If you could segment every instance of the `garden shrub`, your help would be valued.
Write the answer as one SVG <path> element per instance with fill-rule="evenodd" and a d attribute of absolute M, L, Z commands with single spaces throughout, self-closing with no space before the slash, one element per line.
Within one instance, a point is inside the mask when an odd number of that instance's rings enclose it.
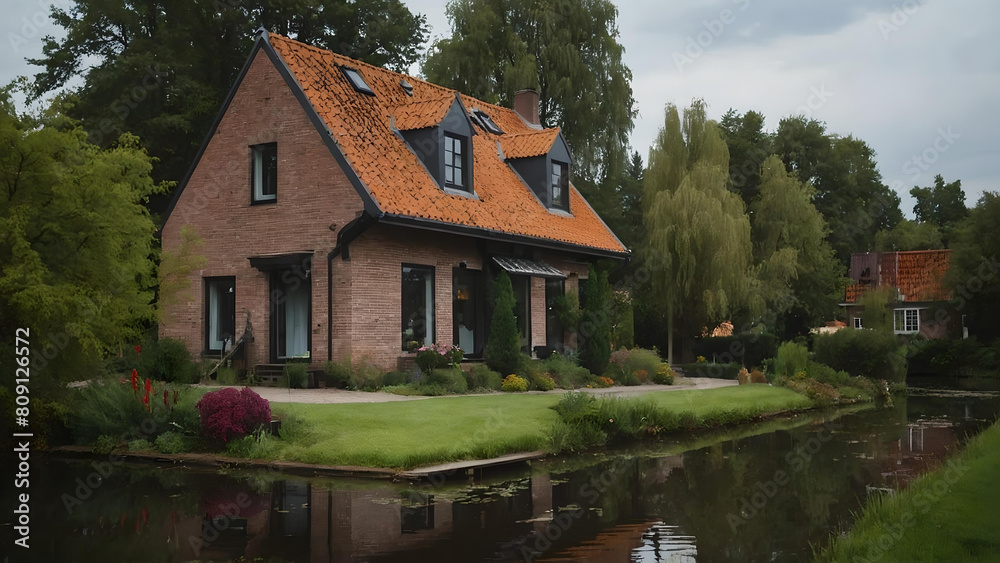
<path fill-rule="evenodd" d="M 163 382 L 152 382 L 153 393 L 149 401 L 149 411 L 142 401 L 144 396 L 143 383 L 137 384 L 138 390 L 134 391 L 128 379 L 121 381 L 111 378 L 102 380 L 94 379 L 86 386 L 71 392 L 68 401 L 71 406 L 68 415 L 69 423 L 73 436 L 78 443 L 91 444 L 101 435 L 113 436 L 125 441 L 142 438 L 153 439 L 159 434 L 170 429 L 170 424 L 184 419 L 190 415 L 171 402 L 169 406 L 164 405 L 160 394 L 166 386 Z M 193 390 L 185 387 L 178 390 L 183 394 L 198 394 Z"/>
<path fill-rule="evenodd" d="M 167 431 L 156 438 L 154 442 L 156 450 L 163 453 L 172 454 L 181 453 L 187 450 L 187 442 L 184 436 L 180 432 L 172 431 Z"/>
<path fill-rule="evenodd" d="M 817 335 L 814 342 L 815 360 L 838 371 L 844 371 L 853 376 L 860 376 L 875 379 L 884 379 L 890 382 L 904 382 L 907 369 L 906 348 L 900 345 L 894 334 L 871 330 L 852 330 L 848 329 L 825 335 Z"/>
<path fill-rule="evenodd" d="M 408 383 L 409 377 L 406 373 L 398 371 L 389 371 L 383 377 L 383 387 L 402 385 Z"/>
<path fill-rule="evenodd" d="M 512 373 L 517 371 L 521 360 L 521 337 L 516 322 L 514 311 L 516 302 L 509 276 L 505 271 L 501 271 L 494 284 L 495 292 L 493 303 L 493 316 L 491 322 L 488 340 L 484 355 L 487 364 L 490 369 L 502 373 Z"/>
<path fill-rule="evenodd" d="M 216 381 L 219 385 L 232 386 L 237 384 L 237 378 L 236 372 L 233 368 L 221 367 L 216 371 Z"/>
<path fill-rule="evenodd" d="M 634 375 L 638 372 L 643 371 L 648 375 L 657 373 L 663 360 L 655 350 L 651 350 L 639 348 L 633 348 L 630 352 L 625 364 L 626 370 Z"/>
<path fill-rule="evenodd" d="M 582 387 L 586 385 L 591 375 L 587 369 L 579 365 L 574 357 L 558 353 L 554 353 L 548 358 L 542 362 L 542 367 L 554 380 L 557 386 L 566 389 L 570 389 Z"/>
<path fill-rule="evenodd" d="M 779 340 L 777 336 L 769 332 L 747 331 L 732 336 L 724 337 L 704 337 L 696 339 L 693 344 L 692 349 L 694 354 L 712 359 L 718 363 L 738 363 L 749 366 L 759 366 L 765 359 L 773 357 L 777 354 Z"/>
<path fill-rule="evenodd" d="M 429 373 L 435 369 L 450 367 L 457 367 L 461 362 L 464 356 L 464 352 L 458 347 L 453 345 L 437 344 L 429 346 L 424 346 L 417 349 L 415 361 L 422 373 Z"/>
<path fill-rule="evenodd" d="M 676 366 L 684 371 L 685 375 L 691 377 L 699 377 L 714 378 L 732 380 L 737 380 L 738 376 L 738 372 L 742 366 L 736 363 L 728 364 L 719 364 L 703 362 L 691 364 L 680 364 Z"/>
<path fill-rule="evenodd" d="M 847 372 L 837 371 L 825 364 L 813 361 L 809 361 L 807 365 L 806 372 L 807 376 L 824 383 L 828 383 L 835 386 L 849 385 L 852 378 Z"/>
<path fill-rule="evenodd" d="M 101 435 L 96 440 L 92 449 L 92 453 L 96 455 L 106 455 L 112 453 L 119 445 L 119 440 L 109 435 Z"/>
<path fill-rule="evenodd" d="M 200 413 L 202 433 L 210 439 L 227 442 L 235 438 L 243 437 L 271 421 L 270 403 L 248 388 L 238 390 L 233 387 L 207 393 L 200 399 L 196 405 Z"/>
<path fill-rule="evenodd" d="M 129 452 L 146 452 L 153 451 L 154 447 L 152 443 L 145 439 L 137 439 L 129 442 L 127 446 Z"/>
<path fill-rule="evenodd" d="M 150 379 L 178 383 L 197 383 L 200 378 L 200 370 L 198 365 L 193 361 L 189 352 L 183 341 L 169 338 L 161 338 L 157 340 L 151 339 L 146 341 L 138 352 L 133 349 L 128 349 L 124 355 L 125 360 L 118 371 L 130 371 L 133 366 Z"/>
<path fill-rule="evenodd" d="M 433 369 L 425 378 L 424 385 L 436 385 L 442 387 L 450 394 L 463 394 L 468 392 L 468 386 L 464 372 L 456 368 Z"/>
<path fill-rule="evenodd" d="M 751 383 L 751 377 L 749 371 L 743 366 L 738 373 L 738 379 L 739 385 L 745 385 Z"/>
<path fill-rule="evenodd" d="M 767 379 L 763 372 L 755 368 L 750 374 L 750 383 L 768 383 Z"/>
<path fill-rule="evenodd" d="M 301 362 L 291 362 L 285 364 L 283 371 L 283 376 L 287 381 L 287 386 L 291 388 L 302 389 L 308 387 L 308 365 Z"/>
<path fill-rule="evenodd" d="M 484 364 L 477 364 L 472 366 L 467 375 L 467 385 L 469 389 L 479 389 L 500 390 L 503 378 L 500 373 L 494 371 Z"/>
<path fill-rule="evenodd" d="M 808 378 L 793 378 L 785 381 L 788 388 L 805 395 L 821 406 L 828 406 L 838 403 L 841 397 L 839 392 L 834 386 Z"/>
<path fill-rule="evenodd" d="M 354 365 L 350 380 L 350 388 L 357 390 L 368 391 L 376 391 L 384 385 L 383 379 L 385 374 L 385 370 L 376 364 L 372 363 L 367 357 L 364 357 Z"/>
<path fill-rule="evenodd" d="M 615 384 L 614 380 L 606 376 L 600 376 L 593 379 L 590 385 L 595 388 L 606 388 L 611 387 Z"/>
<path fill-rule="evenodd" d="M 673 385 L 676 375 L 676 374 L 669 364 L 665 363 L 661 363 L 658 368 L 653 377 L 653 383 L 660 385 Z"/>
<path fill-rule="evenodd" d="M 530 378 L 530 386 L 533 390 L 546 391 L 552 391 L 555 387 L 555 382 L 552 377 L 546 373 L 542 373 Z"/>
<path fill-rule="evenodd" d="M 335 362 L 333 361 L 324 362 L 323 369 L 326 379 L 327 386 L 343 389 L 347 388 L 351 383 L 351 379 L 353 372 L 353 365 L 349 357 L 347 357 Z"/>
<path fill-rule="evenodd" d="M 806 346 L 793 342 L 785 342 L 779 347 L 774 363 L 774 377 L 780 380 L 782 377 L 792 377 L 798 372 L 805 371 L 809 358 L 809 352 Z"/>
<path fill-rule="evenodd" d="M 525 392 L 528 388 L 528 381 L 525 379 L 514 374 L 509 374 L 503 381 L 501 385 L 501 390 L 505 392 Z"/>

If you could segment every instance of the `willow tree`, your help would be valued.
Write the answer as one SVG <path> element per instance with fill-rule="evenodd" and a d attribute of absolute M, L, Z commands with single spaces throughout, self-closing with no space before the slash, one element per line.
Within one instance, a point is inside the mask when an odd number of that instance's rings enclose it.
<path fill-rule="evenodd" d="M 750 205 L 755 279 L 757 283 L 755 295 L 766 305 L 772 324 L 781 324 L 786 337 L 799 333 L 832 314 L 834 310 L 843 269 L 826 238 L 828 229 L 823 216 L 812 202 L 815 191 L 811 185 L 800 181 L 786 170 L 780 157 L 772 155 L 761 165 L 759 195 Z"/>
<path fill-rule="evenodd" d="M 750 283 L 747 276 L 751 258 L 750 224 L 741 197 L 727 190 L 729 178 L 729 152 L 716 123 L 707 119 L 704 101 L 695 101 L 690 108 L 684 110 L 682 120 L 673 104 L 667 106 L 665 123 L 650 151 L 649 166 L 644 177 L 645 223 L 649 239 L 643 256 L 649 273 L 654 302 L 662 307 L 668 334 L 668 361 L 673 362 L 675 328 L 679 321 L 686 334 L 691 335 L 708 323 L 720 320 L 733 309 L 748 304 Z"/>

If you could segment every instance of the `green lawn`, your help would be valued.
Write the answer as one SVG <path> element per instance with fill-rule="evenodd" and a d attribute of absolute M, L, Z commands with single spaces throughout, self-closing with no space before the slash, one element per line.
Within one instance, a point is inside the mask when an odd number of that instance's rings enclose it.
<path fill-rule="evenodd" d="M 903 492 L 868 505 L 850 533 L 844 538 L 838 538 L 816 560 L 833 562 L 874 561 L 926 562 L 949 561 L 997 561 L 1000 548 L 1000 489 L 996 481 L 1000 473 L 1000 423 L 995 425 L 970 441 L 966 449 L 944 467 L 919 479 Z"/>
<path fill-rule="evenodd" d="M 549 435 L 558 415 L 550 407 L 558 402 L 560 394 L 537 395 L 500 394 L 487 396 L 445 397 L 403 402 L 329 405 L 303 404 L 272 404 L 274 411 L 285 418 L 283 440 L 269 440 L 246 455 L 253 457 L 332 465 L 352 465 L 374 467 L 407 468 L 463 459 L 488 458 L 510 453 L 550 449 Z M 654 392 L 632 400 L 647 400 L 680 413 L 689 412 L 707 425 L 717 424 L 721 415 L 727 423 L 744 421 L 763 414 L 812 406 L 810 399 L 787 389 L 753 385 L 710 390 Z"/>

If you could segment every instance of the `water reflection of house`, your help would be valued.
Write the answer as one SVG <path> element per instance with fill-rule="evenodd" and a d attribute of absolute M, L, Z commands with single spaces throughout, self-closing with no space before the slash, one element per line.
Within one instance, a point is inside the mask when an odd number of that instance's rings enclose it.
<path fill-rule="evenodd" d="M 895 488 L 905 487 L 914 479 L 920 475 L 937 468 L 952 454 L 958 443 L 958 437 L 951 423 L 937 420 L 918 420 L 907 425 L 905 436 L 890 444 L 889 455 L 881 459 L 880 464 L 881 472 L 887 483 Z"/>

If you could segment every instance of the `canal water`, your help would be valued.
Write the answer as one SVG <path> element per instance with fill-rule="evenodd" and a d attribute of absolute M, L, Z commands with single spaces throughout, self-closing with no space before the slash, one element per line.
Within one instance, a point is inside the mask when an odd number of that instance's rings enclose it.
<path fill-rule="evenodd" d="M 432 562 L 581 561 L 606 562 L 727 561 L 803 561 L 833 535 L 849 530 L 855 514 L 868 499 L 903 488 L 922 472 L 941 466 L 969 438 L 996 420 L 1000 404 L 997 394 L 935 391 L 896 399 L 895 407 L 806 414 L 733 430 L 554 459 L 483 475 L 454 475 L 422 484 L 395 484 L 384 481 L 300 477 L 257 471 L 215 472 L 165 466 L 124 465 L 99 478 L 91 461 L 33 460 L 31 556 L 36 561 L 305 561 Z M 5 506 L 12 502 L 9 486 L 4 488 Z"/>

